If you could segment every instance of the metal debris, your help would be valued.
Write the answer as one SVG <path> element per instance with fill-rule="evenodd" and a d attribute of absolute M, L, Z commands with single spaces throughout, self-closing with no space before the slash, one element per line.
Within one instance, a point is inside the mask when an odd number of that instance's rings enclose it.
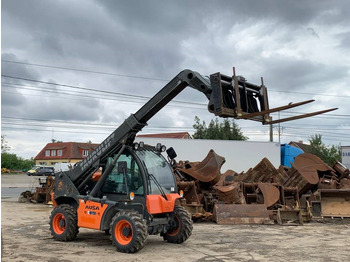
<path fill-rule="evenodd" d="M 300 225 L 311 220 L 313 216 L 320 217 L 327 216 L 350 217 L 350 185 L 349 170 L 338 162 L 332 168 L 324 163 L 321 159 L 314 155 L 306 153 L 297 156 L 291 168 L 282 166 L 276 169 L 267 158 L 263 158 L 255 167 L 239 174 L 231 169 L 222 174 L 220 170 L 225 158 L 218 155 L 211 149 L 206 158 L 201 162 L 180 161 L 173 169 L 180 174 L 177 183 L 179 190 L 183 190 L 185 196 L 181 203 L 192 215 L 194 219 L 211 220 L 221 224 L 266 224 L 274 221 L 282 225 Z"/>
<path fill-rule="evenodd" d="M 213 151 L 215 150 L 210 150 L 208 154 L 205 159 L 201 162 L 180 162 L 180 165 L 177 167 L 180 172 L 192 178 L 205 183 L 210 182 L 211 184 L 215 184 L 219 181 L 220 177 L 220 170 L 221 166 L 225 163 L 225 158 L 218 155 Z"/>
<path fill-rule="evenodd" d="M 213 217 L 215 222 L 219 224 L 273 224 L 273 220 L 271 220 L 267 209 L 263 204 L 244 204 L 240 205 L 228 204 L 216 204 L 213 211 L 214 215 Z"/>
<path fill-rule="evenodd" d="M 53 176 L 50 176 L 46 177 L 41 177 L 39 178 L 39 182 L 40 186 L 36 188 L 34 192 L 28 191 L 22 192 L 20 195 L 19 201 L 22 202 L 24 201 L 36 203 L 43 203 L 47 204 L 51 203 L 51 192 L 53 192 L 54 182 L 54 178 Z"/>

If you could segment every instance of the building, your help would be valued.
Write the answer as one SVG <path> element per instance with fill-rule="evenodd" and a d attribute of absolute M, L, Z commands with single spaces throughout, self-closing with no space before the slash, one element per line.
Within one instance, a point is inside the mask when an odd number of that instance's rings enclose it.
<path fill-rule="evenodd" d="M 56 143 L 48 143 L 38 154 L 34 159 L 36 165 L 45 165 L 52 166 L 58 163 L 71 163 L 73 164 L 78 162 L 85 158 L 89 154 L 100 144 L 85 143 L 69 142 L 58 142 Z"/>
<path fill-rule="evenodd" d="M 341 146 L 342 154 L 342 160 L 341 160 L 343 165 L 350 169 L 350 146 Z"/>
<path fill-rule="evenodd" d="M 178 132 L 174 133 L 167 133 L 149 134 L 144 134 L 136 136 L 139 138 L 145 137 L 146 138 L 167 138 L 184 139 L 192 139 L 191 135 L 187 132 Z"/>

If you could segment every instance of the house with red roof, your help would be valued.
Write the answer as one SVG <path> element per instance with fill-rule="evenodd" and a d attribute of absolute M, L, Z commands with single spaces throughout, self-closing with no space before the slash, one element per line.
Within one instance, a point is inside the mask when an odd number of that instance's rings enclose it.
<path fill-rule="evenodd" d="M 56 142 L 54 143 L 48 143 L 38 154 L 34 159 L 36 165 L 45 165 L 52 166 L 58 163 L 71 163 L 73 164 L 79 162 L 92 152 L 99 144 L 86 143 L 68 142 Z"/>
<path fill-rule="evenodd" d="M 35 161 L 35 165 L 43 165 L 52 166 L 58 163 L 70 163 L 74 164 L 82 160 L 96 148 L 99 144 L 86 143 L 70 142 L 57 142 L 53 143 L 48 143 L 38 154 L 34 159 Z M 191 135 L 187 132 L 179 132 L 175 133 L 171 133 L 149 134 L 139 135 L 136 137 L 164 138 L 190 139 L 192 139 Z"/>

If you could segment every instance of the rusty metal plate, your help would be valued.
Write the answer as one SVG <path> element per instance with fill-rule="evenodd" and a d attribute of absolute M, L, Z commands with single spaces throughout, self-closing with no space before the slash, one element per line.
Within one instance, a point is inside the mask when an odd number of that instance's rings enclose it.
<path fill-rule="evenodd" d="M 349 177 L 350 171 L 347 167 L 338 161 L 333 165 L 333 169 L 339 174 L 339 179 L 341 179 Z"/>
<path fill-rule="evenodd" d="M 282 185 L 286 178 L 284 175 L 279 172 L 267 158 L 263 158 L 255 167 L 250 169 L 245 173 L 242 176 L 242 181 L 245 182 L 268 182 L 277 183 L 281 185 Z"/>
<path fill-rule="evenodd" d="M 340 185 L 340 189 L 350 189 L 350 179 L 344 178 L 342 180 L 341 178 Z"/>
<path fill-rule="evenodd" d="M 321 177 L 318 184 L 318 189 L 337 189 L 337 188 L 339 184 L 337 180 L 333 177 Z"/>
<path fill-rule="evenodd" d="M 235 181 L 238 176 L 238 174 L 234 171 L 230 169 L 229 169 L 223 174 L 222 174 L 217 184 L 217 185 L 222 186 L 228 185 L 229 184 Z"/>
<path fill-rule="evenodd" d="M 350 190 L 348 189 L 321 189 L 323 190 L 319 190 L 320 194 L 321 210 L 321 216 L 324 217 L 350 217 Z"/>
<path fill-rule="evenodd" d="M 277 212 L 277 223 L 281 225 L 303 225 L 303 219 L 301 210 L 297 209 L 291 210 L 283 209 L 279 208 Z"/>
<path fill-rule="evenodd" d="M 270 218 L 268 212 L 264 204 L 242 204 L 238 205 L 232 204 L 215 204 L 214 209 L 214 214 L 213 214 L 215 222 L 219 224 L 270 224 L 274 222 Z"/>
<path fill-rule="evenodd" d="M 218 155 L 213 151 L 215 150 L 210 150 L 208 154 L 203 161 L 197 164 L 193 165 L 192 164 L 190 168 L 178 168 L 179 171 L 184 173 L 202 182 L 210 182 L 214 184 L 215 184 L 219 181 L 220 177 L 220 171 L 221 167 L 225 162 L 225 158 Z"/>
<path fill-rule="evenodd" d="M 240 203 L 240 194 L 239 196 L 240 189 L 240 185 L 238 182 L 234 182 L 229 185 L 225 186 L 214 185 L 214 190 L 215 188 L 218 192 L 218 196 L 219 200 L 224 202 L 225 203 L 231 204 L 236 203 Z"/>
<path fill-rule="evenodd" d="M 258 183 L 258 186 L 262 193 L 264 198 L 264 203 L 266 207 L 270 207 L 276 203 L 277 203 L 280 198 L 280 192 L 278 188 L 271 184 L 267 183 Z"/>
<path fill-rule="evenodd" d="M 317 184 L 319 181 L 318 171 L 324 171 L 322 172 L 329 171 L 334 171 L 333 169 L 323 162 L 320 158 L 315 155 L 308 153 L 304 153 L 299 155 L 295 158 L 294 165 L 294 166 L 302 176 L 306 179 L 308 183 L 313 184 Z"/>

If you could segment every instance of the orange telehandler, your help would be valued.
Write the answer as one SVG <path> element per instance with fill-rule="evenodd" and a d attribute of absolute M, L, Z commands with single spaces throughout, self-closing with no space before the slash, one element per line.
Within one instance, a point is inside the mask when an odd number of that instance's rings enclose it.
<path fill-rule="evenodd" d="M 274 123 L 269 116 L 269 112 L 274 112 L 311 102 L 311 100 L 302 103 L 292 104 L 274 109 L 269 109 L 266 88 L 263 83 L 259 86 L 249 83 L 245 79 L 234 74 L 230 77 L 218 73 L 211 75 L 209 80 L 195 72 L 188 69 L 181 72 L 134 114 L 129 117 L 90 154 L 69 171 L 55 173 L 55 184 L 52 199 L 55 207 L 50 216 L 50 230 L 55 240 L 64 241 L 70 241 L 76 238 L 79 227 L 101 230 L 111 235 L 112 242 L 120 252 L 134 253 L 143 248 L 148 234 L 160 234 L 165 241 L 172 243 L 182 243 L 190 237 L 193 227 L 190 215 L 180 204 L 180 198 L 171 164 L 176 156 L 175 151 L 160 144 L 155 147 L 147 146 L 142 143 L 134 143 L 135 136 L 157 112 L 161 109 L 185 88 L 189 86 L 203 93 L 209 100 L 208 110 L 218 116 L 255 120 L 267 124 Z M 102 175 L 98 178 L 92 175 L 102 167 Z M 168 155 L 168 162 L 160 153 L 166 150 Z M 325 110 L 311 114 L 325 113 Z M 297 118 L 311 116 L 307 114 Z"/>

